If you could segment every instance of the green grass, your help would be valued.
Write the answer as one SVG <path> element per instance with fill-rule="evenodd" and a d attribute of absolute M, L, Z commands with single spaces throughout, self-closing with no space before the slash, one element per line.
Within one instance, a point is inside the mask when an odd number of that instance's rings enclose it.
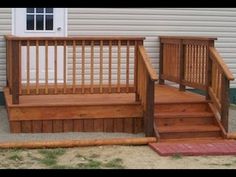
<path fill-rule="evenodd" d="M 102 165 L 102 162 L 95 160 L 90 159 L 85 163 L 79 163 L 76 165 L 80 168 L 85 169 L 100 169 Z"/>
<path fill-rule="evenodd" d="M 122 159 L 118 158 L 114 158 L 116 159 L 113 159 L 110 161 L 104 164 L 105 167 L 112 168 L 123 168 L 122 163 L 123 163 Z"/>
<path fill-rule="evenodd" d="M 42 149 L 38 151 L 43 157 L 43 158 L 39 160 L 41 163 L 47 166 L 55 166 L 57 165 L 57 161 L 58 157 L 64 155 L 66 151 L 64 150 L 66 149 L 57 148 L 59 149 Z"/>
<path fill-rule="evenodd" d="M 182 159 L 182 155 L 177 153 L 177 154 L 172 155 L 171 158 L 177 160 L 178 159 Z"/>
<path fill-rule="evenodd" d="M 22 155 L 21 157 L 21 152 L 24 150 L 21 149 L 9 149 L 8 152 L 10 154 L 9 159 L 11 160 L 18 161 L 22 161 L 23 159 Z"/>
<path fill-rule="evenodd" d="M 11 160 L 18 161 L 22 161 L 23 159 L 23 157 L 21 155 L 17 154 L 13 154 L 9 156 L 10 161 Z"/>

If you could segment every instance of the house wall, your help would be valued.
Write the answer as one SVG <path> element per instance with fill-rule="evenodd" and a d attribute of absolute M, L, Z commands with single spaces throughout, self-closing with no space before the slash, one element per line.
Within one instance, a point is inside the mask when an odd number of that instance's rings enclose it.
<path fill-rule="evenodd" d="M 235 76 L 236 76 L 236 9 L 226 8 L 225 9 L 221 8 L 194 8 L 190 9 L 184 8 L 171 8 L 167 9 L 159 8 L 137 8 L 139 9 L 131 8 L 105 8 L 68 8 L 68 35 L 140 35 L 146 37 L 145 46 L 151 58 L 153 66 L 158 70 L 159 52 L 159 40 L 158 36 L 163 35 L 211 36 L 219 38 L 216 42 L 216 47 Z M 231 87 L 236 87 L 236 81 L 231 82 Z"/>
<path fill-rule="evenodd" d="M 0 93 L 3 89 L 3 88 L 6 84 L 6 52 L 4 35 L 11 34 L 11 8 L 0 8 Z M 1 99 L 0 102 L 1 104 Z"/>
<path fill-rule="evenodd" d="M 68 36 L 77 35 L 139 35 L 147 37 L 144 44 L 151 58 L 153 65 L 158 72 L 159 48 L 159 40 L 158 36 L 163 35 L 177 35 L 210 36 L 217 37 L 216 47 L 235 76 L 236 76 L 236 15 L 236 8 L 210 8 L 212 9 L 204 8 L 190 9 L 172 8 L 168 9 L 158 8 L 123 8 L 75 8 L 68 8 Z M 5 48 L 4 35 L 11 34 L 11 8 L 1 8 L 0 11 L 0 92 L 6 84 L 6 69 Z M 231 86 L 232 88 L 236 88 L 236 81 L 232 81 Z"/>

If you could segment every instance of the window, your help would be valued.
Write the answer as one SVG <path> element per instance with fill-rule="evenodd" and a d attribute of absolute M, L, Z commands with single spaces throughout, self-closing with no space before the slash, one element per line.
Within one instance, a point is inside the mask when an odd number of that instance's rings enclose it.
<path fill-rule="evenodd" d="M 53 8 L 27 8 L 26 11 L 26 30 L 43 31 L 52 31 L 53 29 L 54 23 L 53 12 Z"/>

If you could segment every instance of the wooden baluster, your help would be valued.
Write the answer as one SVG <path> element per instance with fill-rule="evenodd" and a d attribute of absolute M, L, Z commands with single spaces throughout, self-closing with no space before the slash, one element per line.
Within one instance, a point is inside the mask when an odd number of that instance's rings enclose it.
<path fill-rule="evenodd" d="M 75 93 L 76 87 L 76 43 L 73 39 L 73 82 L 72 87 L 73 93 Z"/>
<path fill-rule="evenodd" d="M 128 94 L 129 90 L 129 62 L 130 50 L 129 41 L 127 41 L 126 56 L 126 91 Z"/>
<path fill-rule="evenodd" d="M 64 95 L 66 93 L 67 87 L 66 83 L 67 77 L 66 75 L 67 71 L 67 43 L 68 42 L 64 41 L 63 52 L 63 62 L 64 60 L 63 64 L 63 68 L 64 72 L 63 76 L 64 84 Z"/>
<path fill-rule="evenodd" d="M 85 41 L 82 41 L 82 74 L 81 72 L 82 76 L 82 94 L 84 94 L 84 90 L 85 78 Z"/>
<path fill-rule="evenodd" d="M 90 70 L 91 77 L 90 75 L 91 81 L 91 93 L 94 93 L 94 86 L 93 88 L 94 82 L 94 41 L 91 41 L 91 63 L 90 67 L 91 66 L 90 68 L 91 72 Z"/>
<path fill-rule="evenodd" d="M 119 94 L 120 90 L 120 80 L 121 70 L 120 72 L 121 68 L 121 42 L 119 39 L 118 44 L 118 62 L 117 66 L 118 64 L 117 68 L 118 72 L 117 70 L 117 91 Z"/>
<path fill-rule="evenodd" d="M 27 48 L 26 51 L 27 49 L 26 55 L 27 53 L 26 61 L 27 59 L 27 67 L 26 65 L 27 71 L 27 94 L 30 94 L 30 44 L 28 40 L 27 43 Z"/>
<path fill-rule="evenodd" d="M 192 80 L 193 75 L 192 77 L 193 71 L 193 58 L 192 45 L 189 45 L 189 58 L 190 56 L 189 61 L 189 82 L 192 83 L 193 79 Z"/>
<path fill-rule="evenodd" d="M 143 41 L 135 41 L 135 48 L 134 53 L 135 51 L 134 55 L 135 53 L 134 64 L 134 90 L 136 94 L 135 95 L 135 100 L 138 101 L 139 101 L 139 96 L 137 92 L 138 82 L 136 81 L 140 78 L 137 77 L 139 67 L 138 69 L 138 47 L 139 45 L 143 45 Z"/>
<path fill-rule="evenodd" d="M 22 61 L 21 50 L 22 50 L 21 46 L 21 42 L 20 40 L 18 44 L 19 46 L 19 93 L 21 96 L 22 92 Z"/>
<path fill-rule="evenodd" d="M 111 86 L 112 82 L 111 84 L 112 78 L 112 41 L 109 41 L 109 93 L 111 93 L 112 89 L 111 91 Z"/>
<path fill-rule="evenodd" d="M 159 65 L 159 84 L 162 84 L 160 85 L 164 84 L 164 79 L 162 79 L 163 69 L 163 57 L 164 49 L 164 45 L 161 41 L 160 46 L 160 50 Z"/>
<path fill-rule="evenodd" d="M 185 71 L 185 64 L 184 51 L 185 53 L 184 48 L 183 41 L 181 40 L 179 44 L 179 63 L 180 67 L 179 76 L 179 83 L 180 81 L 179 90 L 181 91 L 185 91 L 185 85 L 182 83 L 184 79 Z"/>
<path fill-rule="evenodd" d="M 201 45 L 199 45 L 199 84 L 201 84 L 202 86 L 203 82 L 203 78 L 202 80 L 203 72 L 203 68 L 204 70 L 203 63 L 203 54 L 202 56 L 203 50 L 203 46 Z"/>
<path fill-rule="evenodd" d="M 36 94 L 39 94 L 39 42 L 37 39 L 36 44 Z"/>
<path fill-rule="evenodd" d="M 19 72 L 20 68 L 19 55 L 19 41 L 12 41 L 12 103 L 15 104 L 19 104 Z"/>
<path fill-rule="evenodd" d="M 55 84 L 54 93 L 57 94 L 57 41 L 55 41 L 54 50 L 54 82 Z"/>
<path fill-rule="evenodd" d="M 229 103 L 229 81 L 222 73 L 221 86 L 221 122 L 223 126 L 226 131 L 227 133 L 228 131 L 228 119 Z"/>
<path fill-rule="evenodd" d="M 46 39 L 45 44 L 45 93 L 48 94 L 48 42 Z"/>
<path fill-rule="evenodd" d="M 185 72 L 185 78 L 184 79 L 189 82 L 189 75 L 190 71 L 189 73 L 190 66 L 189 59 L 190 59 L 189 52 L 189 45 L 186 45 L 186 55 L 185 59 L 186 61 L 185 66 L 185 70 L 186 74 Z"/>
<path fill-rule="evenodd" d="M 102 82 L 103 84 L 103 42 L 101 39 L 100 44 L 100 74 L 99 81 L 100 93 L 104 92 L 103 91 Z"/>

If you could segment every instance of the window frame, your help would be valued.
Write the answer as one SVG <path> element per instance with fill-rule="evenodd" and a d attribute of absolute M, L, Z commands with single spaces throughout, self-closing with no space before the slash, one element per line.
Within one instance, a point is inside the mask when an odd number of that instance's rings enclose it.
<path fill-rule="evenodd" d="M 55 10 L 53 7 L 53 12 L 51 13 L 46 13 L 46 8 L 44 8 L 44 12 L 42 13 L 38 13 L 36 12 L 36 8 L 33 9 L 35 9 L 33 13 L 27 13 L 27 8 L 25 8 L 25 12 L 24 31 L 26 33 L 52 33 L 56 32 L 55 25 Z M 43 15 L 43 21 L 44 19 L 43 23 L 44 22 L 43 30 L 36 30 L 36 15 Z M 34 30 L 27 30 L 27 15 L 34 15 Z M 53 30 L 46 30 L 46 15 L 52 15 L 53 17 Z"/>

